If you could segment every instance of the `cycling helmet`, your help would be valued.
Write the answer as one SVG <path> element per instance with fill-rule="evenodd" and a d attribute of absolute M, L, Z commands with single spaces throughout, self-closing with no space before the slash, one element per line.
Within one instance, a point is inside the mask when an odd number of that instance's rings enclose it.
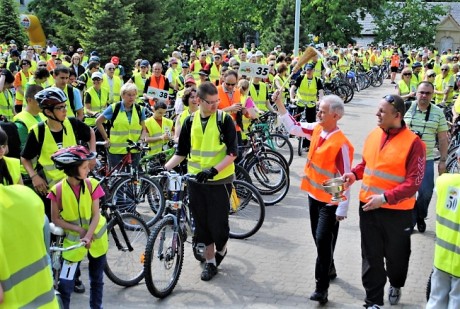
<path fill-rule="evenodd" d="M 53 108 L 55 105 L 63 103 L 67 101 L 67 97 L 65 93 L 60 89 L 56 87 L 51 87 L 44 89 L 35 94 L 34 98 L 36 99 L 41 109 Z"/>
<path fill-rule="evenodd" d="M 335 56 L 335 55 L 331 57 L 331 60 L 336 61 L 338 60 L 338 56 Z"/>
<path fill-rule="evenodd" d="M 78 146 L 73 146 L 66 148 L 61 149 L 55 152 L 51 157 L 57 169 L 61 170 L 67 167 L 78 165 L 82 162 L 85 161 L 94 159 L 96 156 L 95 154 L 90 152 L 87 148 L 83 146 L 77 145 Z"/>
<path fill-rule="evenodd" d="M 100 62 L 100 58 L 97 56 L 92 56 L 89 58 L 89 62 Z"/>

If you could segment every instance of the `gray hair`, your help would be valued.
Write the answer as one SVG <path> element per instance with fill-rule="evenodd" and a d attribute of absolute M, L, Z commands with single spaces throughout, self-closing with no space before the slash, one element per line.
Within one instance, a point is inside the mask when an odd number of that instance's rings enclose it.
<path fill-rule="evenodd" d="M 329 95 L 327 95 L 322 98 L 322 101 L 329 103 L 329 112 L 331 113 L 335 113 L 339 115 L 341 118 L 344 114 L 344 103 L 342 99 L 338 96 L 333 94 Z"/>

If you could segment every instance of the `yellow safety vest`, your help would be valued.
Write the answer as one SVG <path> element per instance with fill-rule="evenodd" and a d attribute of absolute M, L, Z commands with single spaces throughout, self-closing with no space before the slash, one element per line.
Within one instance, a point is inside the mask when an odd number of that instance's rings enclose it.
<path fill-rule="evenodd" d="M 172 134 L 172 130 L 174 126 L 174 121 L 165 117 L 162 117 L 162 128 L 158 123 L 153 116 L 145 120 L 145 125 L 149 133 L 149 137 L 159 137 L 166 133 Z M 154 142 L 149 143 L 150 149 L 149 154 L 157 154 L 163 150 L 163 145 L 167 144 L 164 140 L 159 140 Z"/>
<path fill-rule="evenodd" d="M 184 110 L 183 111 L 180 115 L 179 121 L 181 126 L 182 127 L 185 120 L 189 115 L 190 117 L 190 111 L 188 107 L 184 106 Z"/>
<path fill-rule="evenodd" d="M 444 78 L 440 74 L 436 76 L 434 84 L 436 90 L 441 91 L 442 91 L 448 87 L 448 83 L 452 76 L 453 75 L 449 74 Z M 436 104 L 440 104 L 444 97 L 444 94 L 436 94 L 435 97 L 435 102 Z M 452 90 L 449 94 L 446 101 L 446 105 L 452 103 L 453 99 L 453 88 Z"/>
<path fill-rule="evenodd" d="M 188 172 L 192 174 L 197 174 L 202 171 L 209 168 L 214 167 L 224 159 L 226 155 L 226 144 L 220 141 L 220 133 L 217 124 L 217 112 L 210 116 L 204 132 L 202 126 L 199 112 L 194 115 L 191 128 L 191 146 L 190 157 L 188 161 Z M 210 182 L 226 178 L 234 174 L 235 168 L 233 162 L 217 174 Z M 222 122 L 224 121 L 226 113 L 222 112 Z"/>
<path fill-rule="evenodd" d="M 199 75 L 199 71 L 202 69 L 201 62 L 198 60 L 196 60 L 192 63 L 194 63 L 194 69 L 192 73 L 193 77 L 194 77 L 195 81 L 199 81 L 200 79 Z"/>
<path fill-rule="evenodd" d="M 43 168 L 48 184 L 48 188 L 51 188 L 53 186 L 59 181 L 65 178 L 65 173 L 61 170 L 55 169 L 54 163 L 51 159 L 51 156 L 59 149 L 49 128 L 46 122 L 44 122 L 45 126 L 45 132 L 44 137 L 43 144 L 41 148 L 41 152 L 39 156 L 38 161 Z M 62 124 L 67 129 L 62 131 L 63 137 L 62 148 L 64 148 L 77 145 L 76 137 L 71 124 L 67 117 Z M 38 124 L 32 127 L 31 129 L 34 133 L 38 142 Z"/>
<path fill-rule="evenodd" d="M 211 66 L 209 78 L 212 83 L 216 84 L 216 80 L 217 82 L 220 78 L 220 73 L 215 64 L 214 64 Z"/>
<path fill-rule="evenodd" d="M 3 158 L 6 164 L 8 172 L 9 172 L 13 182 L 12 184 L 19 184 L 19 180 L 21 176 L 20 168 L 21 164 L 19 159 L 4 156 Z M 3 184 L 7 185 L 5 182 Z"/>
<path fill-rule="evenodd" d="M 43 203 L 33 190 L 23 185 L 4 186 L 0 184 L 0 235 L 4 235 L 0 239 L 0 281 L 4 294 L 4 298 L 0 308 L 32 308 L 55 309 L 59 307 L 54 291 L 50 265 L 48 263 L 47 251 L 45 246 L 43 229 L 45 216 Z"/>
<path fill-rule="evenodd" d="M 113 78 L 113 87 L 111 88 L 109 83 L 108 81 L 108 77 L 104 74 L 103 78 L 102 87 L 103 88 L 107 90 L 109 94 L 109 103 L 115 103 L 120 101 L 121 99 L 120 90 L 122 85 L 122 81 L 119 77 L 114 75 Z"/>
<path fill-rule="evenodd" d="M 22 90 L 25 94 L 26 88 L 26 83 L 27 85 L 29 78 L 33 75 L 29 73 L 29 77 L 26 77 L 26 76 L 22 70 L 18 72 L 21 76 L 21 84 Z M 22 102 L 24 99 L 24 95 L 22 94 L 18 91 L 16 91 L 16 100 Z"/>
<path fill-rule="evenodd" d="M 135 84 L 138 90 L 138 94 L 139 96 L 143 94 L 145 85 L 145 82 L 150 76 L 148 73 L 144 79 L 141 75 L 141 73 L 137 73 L 133 75 L 132 79 L 134 80 L 134 84 Z"/>
<path fill-rule="evenodd" d="M 436 191 L 438 197 L 436 207 L 436 241 L 434 257 L 434 266 L 439 269 L 458 278 L 460 275 L 460 253 L 458 249 L 460 246 L 460 174 L 450 174 L 444 173 L 436 179 Z"/>
<path fill-rule="evenodd" d="M 114 122 L 110 132 L 110 141 L 111 145 L 109 149 L 109 153 L 114 154 L 126 154 L 128 145 L 128 139 L 136 143 L 140 138 L 142 131 L 142 127 L 138 116 L 136 104 L 133 104 L 132 109 L 131 122 L 128 121 L 128 117 L 126 111 L 122 110 L 121 106 L 118 114 Z M 116 104 L 124 104 L 123 102 L 120 102 L 111 104 L 112 111 L 114 111 Z M 138 151 L 132 151 L 133 154 Z"/>
<path fill-rule="evenodd" d="M 265 84 L 266 83 L 261 82 L 257 85 L 259 85 L 259 91 L 257 92 L 253 84 L 252 83 L 250 84 L 249 93 L 258 109 L 262 111 L 267 111 L 269 110 L 267 106 L 266 107 L 267 95 L 267 88 Z"/>
<path fill-rule="evenodd" d="M 12 121 L 14 116 L 14 97 L 12 93 L 9 89 L 8 89 L 1 92 L 0 93 L 0 115 L 2 115 L 6 117 L 7 121 Z"/>
<path fill-rule="evenodd" d="M 63 180 L 59 183 L 62 185 L 60 193 L 62 209 L 60 215 L 64 221 L 81 227 L 88 231 L 91 222 L 92 214 L 92 206 L 93 200 L 91 196 L 100 183 L 95 179 L 89 178 L 83 182 L 85 187 L 84 190 L 80 190 L 80 197 L 77 199 L 73 190 L 66 179 Z M 104 216 L 100 215 L 98 224 L 94 232 L 93 240 L 89 250 L 83 247 L 62 253 L 63 259 L 73 262 L 79 262 L 84 258 L 89 251 L 92 257 L 96 258 L 106 254 L 108 247 L 108 243 L 106 219 Z M 79 233 L 71 230 L 65 230 L 66 235 L 63 244 L 64 248 L 74 245 L 79 244 L 81 238 Z M 57 188 L 60 184 L 56 184 L 51 190 L 55 195 L 59 197 L 57 193 Z M 90 180 L 91 188 L 88 187 L 87 180 Z"/>
<path fill-rule="evenodd" d="M 173 94 L 174 93 L 174 89 L 172 85 L 173 83 L 177 82 L 178 77 L 179 75 L 176 70 L 174 70 L 171 66 L 167 71 L 165 75 L 168 76 L 171 71 L 172 80 L 171 84 L 170 82 L 169 94 Z"/>
<path fill-rule="evenodd" d="M 91 111 L 98 113 L 101 113 L 106 108 L 108 100 L 109 95 L 106 89 L 101 88 L 100 91 L 100 97 L 95 89 L 96 88 L 92 87 L 87 90 L 91 98 Z M 96 118 L 85 118 L 83 122 L 90 126 L 95 126 L 96 124 Z M 87 110 L 85 105 L 85 107 L 85 114 Z"/>
<path fill-rule="evenodd" d="M 318 89 L 317 91 L 317 82 L 316 77 L 313 77 L 310 81 L 305 75 L 301 83 L 299 88 L 297 90 L 297 96 L 298 98 L 297 105 L 301 107 L 306 106 L 310 107 L 310 108 L 316 105 Z"/>

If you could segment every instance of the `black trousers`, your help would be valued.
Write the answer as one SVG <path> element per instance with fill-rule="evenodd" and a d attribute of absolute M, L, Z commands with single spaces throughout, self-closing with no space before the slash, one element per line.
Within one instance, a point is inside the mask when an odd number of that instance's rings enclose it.
<path fill-rule="evenodd" d="M 297 106 L 296 113 L 296 114 L 300 114 L 301 113 L 305 110 L 305 112 L 306 122 L 311 123 L 315 122 L 316 120 L 316 106 L 312 107 L 304 106 Z M 310 140 L 309 140 L 305 138 L 303 141 L 303 143 L 302 147 L 309 147 L 310 145 Z M 300 121 L 300 116 L 295 120 Z"/>
<path fill-rule="evenodd" d="M 329 206 L 325 203 L 308 196 L 309 206 L 311 230 L 317 250 L 317 254 L 315 270 L 316 289 L 320 291 L 324 291 L 328 289 L 330 280 L 329 277 L 329 270 L 333 261 L 333 256 L 339 228 L 339 223 L 336 219 L 336 214 L 337 206 L 331 205 Z"/>
<path fill-rule="evenodd" d="M 221 251 L 227 242 L 229 237 L 229 225 L 228 218 L 230 206 L 230 196 L 232 188 L 232 184 L 222 184 L 218 185 L 202 184 L 192 181 L 188 182 L 189 196 L 189 205 L 195 220 L 195 230 L 198 243 L 203 243 L 207 246 L 215 242 L 216 251 Z"/>
<path fill-rule="evenodd" d="M 383 306 L 384 302 L 384 287 L 386 283 L 387 277 L 393 287 L 399 288 L 404 286 L 407 276 L 411 247 L 412 210 L 394 210 L 381 208 L 365 212 L 361 209 L 364 203 L 361 202 L 359 207 L 362 255 L 362 282 L 366 292 L 366 297 L 365 302 L 369 305 L 375 304 Z"/>

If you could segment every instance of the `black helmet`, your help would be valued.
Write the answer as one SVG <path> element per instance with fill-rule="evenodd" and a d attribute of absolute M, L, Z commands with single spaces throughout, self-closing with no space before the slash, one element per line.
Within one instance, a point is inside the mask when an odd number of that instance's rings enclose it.
<path fill-rule="evenodd" d="M 338 56 L 335 55 L 331 57 L 331 60 L 336 61 L 338 60 Z"/>
<path fill-rule="evenodd" d="M 41 109 L 53 108 L 55 105 L 63 103 L 67 101 L 67 97 L 65 93 L 60 89 L 56 87 L 51 87 L 44 89 L 35 94 L 34 98 L 36 99 Z"/>
<path fill-rule="evenodd" d="M 78 146 L 73 146 L 66 148 L 61 149 L 55 152 L 51 157 L 57 169 L 61 170 L 67 167 L 78 165 L 82 162 L 85 161 L 94 159 L 96 156 L 95 154 L 90 152 L 87 148 L 83 146 L 77 145 Z"/>

